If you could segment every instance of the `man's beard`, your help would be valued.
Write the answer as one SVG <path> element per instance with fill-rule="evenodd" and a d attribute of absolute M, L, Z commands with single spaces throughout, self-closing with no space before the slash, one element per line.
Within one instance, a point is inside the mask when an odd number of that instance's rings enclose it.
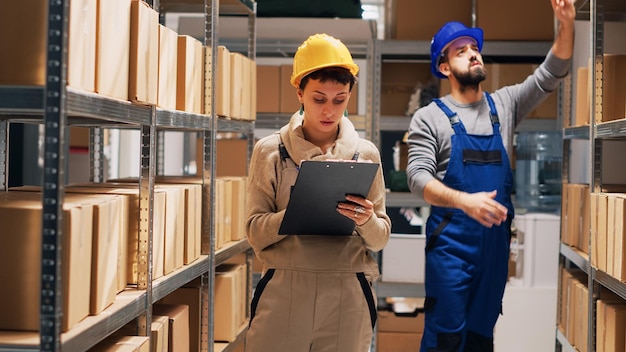
<path fill-rule="evenodd" d="M 475 69 L 471 69 L 465 72 L 460 72 L 455 69 L 451 69 L 451 73 L 456 79 L 459 83 L 461 91 L 472 90 L 477 91 L 480 83 L 486 79 L 486 71 L 483 66 L 479 66 L 479 67 Z"/>

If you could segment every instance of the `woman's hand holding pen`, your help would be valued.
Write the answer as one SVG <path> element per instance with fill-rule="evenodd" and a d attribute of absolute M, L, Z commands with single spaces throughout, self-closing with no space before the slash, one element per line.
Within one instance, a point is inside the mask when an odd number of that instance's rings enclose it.
<path fill-rule="evenodd" d="M 339 213 L 351 219 L 355 222 L 358 227 L 366 223 L 374 213 L 373 210 L 373 203 L 366 199 L 358 196 L 350 195 L 346 195 L 346 202 L 342 202 L 338 203 L 337 210 Z"/>

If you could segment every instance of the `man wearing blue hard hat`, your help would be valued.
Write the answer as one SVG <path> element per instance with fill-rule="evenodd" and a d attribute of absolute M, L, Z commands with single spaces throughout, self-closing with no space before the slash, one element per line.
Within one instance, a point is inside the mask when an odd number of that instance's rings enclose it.
<path fill-rule="evenodd" d="M 458 22 L 447 23 L 434 35 L 431 45 L 432 72 L 437 76 L 450 81 L 451 93 L 416 111 L 410 123 L 408 138 L 409 152 L 407 171 L 410 190 L 433 206 L 426 227 L 425 316 L 426 324 L 421 347 L 421 352 L 442 351 L 493 351 L 493 330 L 499 315 L 507 277 L 511 225 L 514 213 L 511 198 L 513 179 L 507 151 L 511 150 L 514 127 L 557 88 L 560 82 L 569 72 L 573 51 L 575 10 L 572 0 L 545 0 L 550 2 L 559 26 L 554 42 L 543 63 L 524 82 L 501 88 L 490 94 L 482 90 L 481 83 L 487 75 L 481 54 L 483 43 L 483 31 L 478 28 L 469 28 Z"/>

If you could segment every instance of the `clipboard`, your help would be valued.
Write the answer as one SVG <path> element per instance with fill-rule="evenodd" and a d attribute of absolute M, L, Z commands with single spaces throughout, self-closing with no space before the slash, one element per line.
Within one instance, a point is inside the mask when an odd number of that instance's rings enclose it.
<path fill-rule="evenodd" d="M 336 209 L 338 203 L 346 201 L 345 196 L 349 194 L 367 197 L 380 164 L 376 163 L 333 161 L 302 161 L 295 184 L 292 188 L 290 198 L 278 234 L 283 235 L 323 235 L 350 236 L 356 227 L 354 221 L 338 213 Z"/>

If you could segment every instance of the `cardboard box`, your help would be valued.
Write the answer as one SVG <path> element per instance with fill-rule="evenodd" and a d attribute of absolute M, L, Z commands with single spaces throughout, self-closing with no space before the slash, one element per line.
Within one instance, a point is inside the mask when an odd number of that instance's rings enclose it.
<path fill-rule="evenodd" d="M 95 91 L 96 71 L 96 50 L 97 0 L 73 0 L 70 5 L 68 48 L 67 85 L 72 87 L 91 92 Z"/>
<path fill-rule="evenodd" d="M 157 105 L 163 109 L 176 110 L 177 88 L 177 64 L 178 42 L 178 34 L 173 30 L 163 25 L 159 24 L 159 53 L 158 76 Z"/>
<path fill-rule="evenodd" d="M 550 3 L 542 0 L 528 0 L 521 2 L 503 2 L 495 0 L 476 0 L 476 26 L 482 28 L 484 32 L 484 40 L 495 40 L 512 41 L 516 40 L 525 41 L 553 41 L 555 34 L 554 29 L 555 25 L 555 21 Z M 532 26 L 528 20 L 532 18 Z"/>
<path fill-rule="evenodd" d="M 390 311 L 378 311 L 377 330 L 380 332 L 391 332 L 414 333 L 423 333 L 424 329 L 424 313 L 418 311 L 407 313 L 398 313 Z"/>
<path fill-rule="evenodd" d="M 574 324 L 575 326 L 574 339 L 570 340 L 574 342 L 574 346 L 581 352 L 587 352 L 588 328 L 589 319 L 587 319 L 589 308 L 587 283 L 575 282 L 575 299 L 576 319 Z"/>
<path fill-rule="evenodd" d="M 158 316 L 152 315 L 151 334 L 152 348 L 151 352 L 168 352 L 169 320 L 167 316 Z"/>
<path fill-rule="evenodd" d="M 166 194 L 164 220 L 165 218 L 165 229 L 164 248 L 163 253 L 164 257 L 163 264 L 164 262 L 163 273 L 166 275 L 180 268 L 184 265 L 184 255 L 185 211 L 185 198 L 184 189 L 175 185 L 160 184 L 155 186 L 155 191 L 162 191 Z M 155 211 L 155 217 L 159 215 Z"/>
<path fill-rule="evenodd" d="M 421 2 L 410 0 L 385 0 L 386 30 L 385 38 L 389 39 L 410 40 L 425 40 L 430 41 L 439 28 L 449 21 L 459 21 L 470 27 L 472 20 L 472 1 L 463 1 L 447 0 L 432 2 L 427 5 Z"/>
<path fill-rule="evenodd" d="M 100 343 L 88 351 L 97 352 L 151 352 L 150 347 L 150 339 L 146 336 L 123 336 L 113 335 Z"/>
<path fill-rule="evenodd" d="M 406 116 L 409 102 L 412 95 L 418 84 L 427 86 L 433 79 L 430 69 L 430 64 L 426 63 L 383 63 L 381 70 L 381 96 L 380 105 L 381 115 L 396 116 Z"/>
<path fill-rule="evenodd" d="M 45 86 L 46 76 L 47 36 L 47 21 L 48 1 L 40 0 L 17 2 L 3 2 L 0 6 L 0 32 L 6 33 L 0 37 L 0 45 L 3 49 L 3 53 L 0 57 L 0 85 L 37 86 Z M 68 52 L 67 61 L 68 65 L 67 82 L 69 86 L 89 91 L 95 91 L 96 22 L 96 0 L 73 0 L 69 7 Z"/>
<path fill-rule="evenodd" d="M 626 232 L 624 226 L 626 215 L 625 199 L 623 194 L 615 197 L 615 203 L 614 207 L 615 212 L 614 217 L 614 235 L 613 276 L 622 282 L 626 282 L 626 255 L 625 257 L 626 249 Z"/>
<path fill-rule="evenodd" d="M 231 224 L 232 204 L 230 194 L 231 187 L 229 178 L 217 178 L 215 187 L 216 189 L 215 204 L 217 208 L 216 217 L 215 242 L 215 248 L 218 249 L 222 248 L 227 242 L 230 242 L 231 230 Z"/>
<path fill-rule="evenodd" d="M 130 48 L 130 17 L 131 0 L 98 0 L 96 48 L 96 73 L 95 78 L 96 92 L 106 96 L 123 100 L 128 100 L 129 76 Z"/>
<path fill-rule="evenodd" d="M 589 67 L 579 67 L 577 70 L 575 98 L 575 117 L 574 126 L 582 126 L 590 124 L 590 104 L 591 96 L 589 71 Z"/>
<path fill-rule="evenodd" d="M 280 113 L 292 114 L 298 111 L 302 107 L 298 100 L 296 88 L 291 85 L 290 80 L 291 75 L 293 70 L 293 64 L 284 64 L 280 66 L 280 86 L 279 90 L 280 94 L 279 103 L 280 104 L 279 109 Z"/>
<path fill-rule="evenodd" d="M 187 35 L 178 35 L 178 42 L 177 72 L 176 107 L 179 110 L 199 114 L 203 113 L 203 93 L 202 89 L 204 85 L 204 61 L 203 45 L 199 40 Z"/>
<path fill-rule="evenodd" d="M 184 305 L 188 306 L 189 316 L 189 335 L 190 351 L 200 351 L 200 346 L 201 306 L 202 298 L 200 284 L 193 280 L 188 286 L 179 288 L 159 301 L 158 304 L 180 305 Z"/>
<path fill-rule="evenodd" d="M 238 241 L 244 239 L 246 236 L 246 231 L 245 227 L 247 219 L 246 216 L 246 177 L 229 177 L 231 184 L 231 203 L 232 207 L 231 216 L 231 232 L 230 241 Z"/>
<path fill-rule="evenodd" d="M 38 331 L 40 327 L 41 270 L 42 256 L 42 203 L 40 194 L 33 192 L 6 192 L 0 195 L 0 220 L 3 225 L 0 237 L 0 277 L 0 312 L 0 330 L 12 330 Z M 91 275 L 91 267 L 93 216 L 93 209 L 92 205 L 66 201 L 63 205 L 62 243 L 63 251 L 61 263 L 61 287 L 62 307 L 61 332 L 67 331 L 89 314 Z"/>
<path fill-rule="evenodd" d="M 596 265 L 597 263 L 597 269 L 606 272 L 608 267 L 607 264 L 608 238 L 607 240 L 608 232 L 608 195 L 602 193 L 598 195 L 597 211 L 598 209 L 597 228 L 596 234 L 597 236 L 597 242 L 598 248 Z"/>
<path fill-rule="evenodd" d="M 155 304 L 153 307 L 153 315 L 167 316 L 169 320 L 168 343 L 168 351 L 172 352 L 177 351 L 190 351 L 190 345 L 189 306 L 183 305 Z"/>
<path fill-rule="evenodd" d="M 229 56 L 230 64 L 230 75 L 229 84 L 230 98 L 229 103 L 230 105 L 228 117 L 235 119 L 241 119 L 242 115 L 242 103 L 243 105 L 242 97 L 244 86 L 243 80 L 244 70 L 244 62 L 245 58 L 242 54 L 235 52 L 230 52 Z"/>
<path fill-rule="evenodd" d="M 600 298 L 596 303 L 597 307 L 596 328 L 596 350 L 607 352 L 620 352 L 625 350 L 626 346 L 624 334 L 626 323 L 626 305 L 613 302 L 607 302 Z"/>
<path fill-rule="evenodd" d="M 382 252 L 382 281 L 387 282 L 402 282 L 423 283 L 425 272 L 425 260 L 424 256 L 426 239 L 426 235 L 414 235 L 392 234 L 387 244 Z"/>
<path fill-rule="evenodd" d="M 248 120 L 256 120 L 257 104 L 258 99 L 257 96 L 257 66 L 256 61 L 248 59 L 248 61 L 250 64 L 250 79 L 248 83 L 248 91 L 250 95 L 250 99 L 247 102 L 249 112 L 248 115 Z"/>
<path fill-rule="evenodd" d="M 377 346 L 376 350 L 380 352 L 389 352 L 412 351 L 419 351 L 422 338 L 422 333 L 412 333 L 390 332 L 377 332 Z"/>
<path fill-rule="evenodd" d="M 90 315 L 97 315 L 113 303 L 116 295 L 119 290 L 118 270 L 119 266 L 119 247 L 124 223 L 124 197 L 116 195 L 105 195 L 99 194 L 95 195 L 65 194 L 65 201 L 93 205 L 93 226 L 91 276 Z"/>
<path fill-rule="evenodd" d="M 228 117 L 232 115 L 230 110 L 232 104 L 230 103 L 231 97 L 231 90 L 230 86 L 231 74 L 231 68 L 230 51 L 224 46 L 219 46 L 217 50 L 217 66 L 215 87 L 216 91 L 212 93 L 215 95 L 215 108 L 214 112 L 216 116 Z"/>
<path fill-rule="evenodd" d="M 626 80 L 622 79 L 626 76 L 626 55 L 620 55 L 604 54 L 602 101 L 602 121 L 595 122 L 604 122 L 626 118 Z"/>
<path fill-rule="evenodd" d="M 201 249 L 202 202 L 202 179 L 194 177 L 179 177 L 157 176 L 156 182 L 161 183 L 171 183 L 184 190 L 185 207 L 184 214 L 184 224 L 185 228 L 184 237 L 184 251 L 183 264 L 189 264 L 200 257 Z"/>
<path fill-rule="evenodd" d="M 126 279 L 128 284 L 137 284 L 138 280 L 137 278 L 139 267 L 138 258 L 139 242 L 139 217 L 140 213 L 139 204 L 139 187 L 131 184 L 115 183 L 85 183 L 66 187 L 66 192 L 71 193 L 77 193 L 98 194 L 102 193 L 124 195 L 128 197 L 128 207 L 127 240 L 120 243 L 126 243 Z M 155 188 L 153 210 L 154 214 L 153 223 L 153 254 L 152 258 L 153 262 L 153 267 L 152 278 L 156 279 L 163 276 L 164 268 L 165 217 L 166 195 L 164 192 Z"/>
<path fill-rule="evenodd" d="M 48 2 L 43 0 L 29 2 L 20 2 L 16 3 L 4 2 L 0 6 L 0 30 L 3 34 L 0 38 L 0 45 L 3 49 L 3 55 L 0 55 L 0 84 L 7 85 L 36 85 L 41 86 L 45 85 L 46 68 L 47 18 Z M 11 35 L 11 33 L 18 34 L 20 35 Z"/>
<path fill-rule="evenodd" d="M 245 323 L 246 319 L 246 288 L 245 265 L 235 264 L 223 264 L 216 268 L 214 317 L 215 321 L 214 330 L 214 337 L 215 341 L 223 341 L 230 342 L 234 341 Z"/>
<path fill-rule="evenodd" d="M 129 83 L 128 92 L 128 100 L 146 104 L 157 105 L 157 100 L 159 53 L 159 16 L 158 12 L 152 9 L 146 2 L 139 0 L 132 0 L 131 6 L 130 39 Z"/>

